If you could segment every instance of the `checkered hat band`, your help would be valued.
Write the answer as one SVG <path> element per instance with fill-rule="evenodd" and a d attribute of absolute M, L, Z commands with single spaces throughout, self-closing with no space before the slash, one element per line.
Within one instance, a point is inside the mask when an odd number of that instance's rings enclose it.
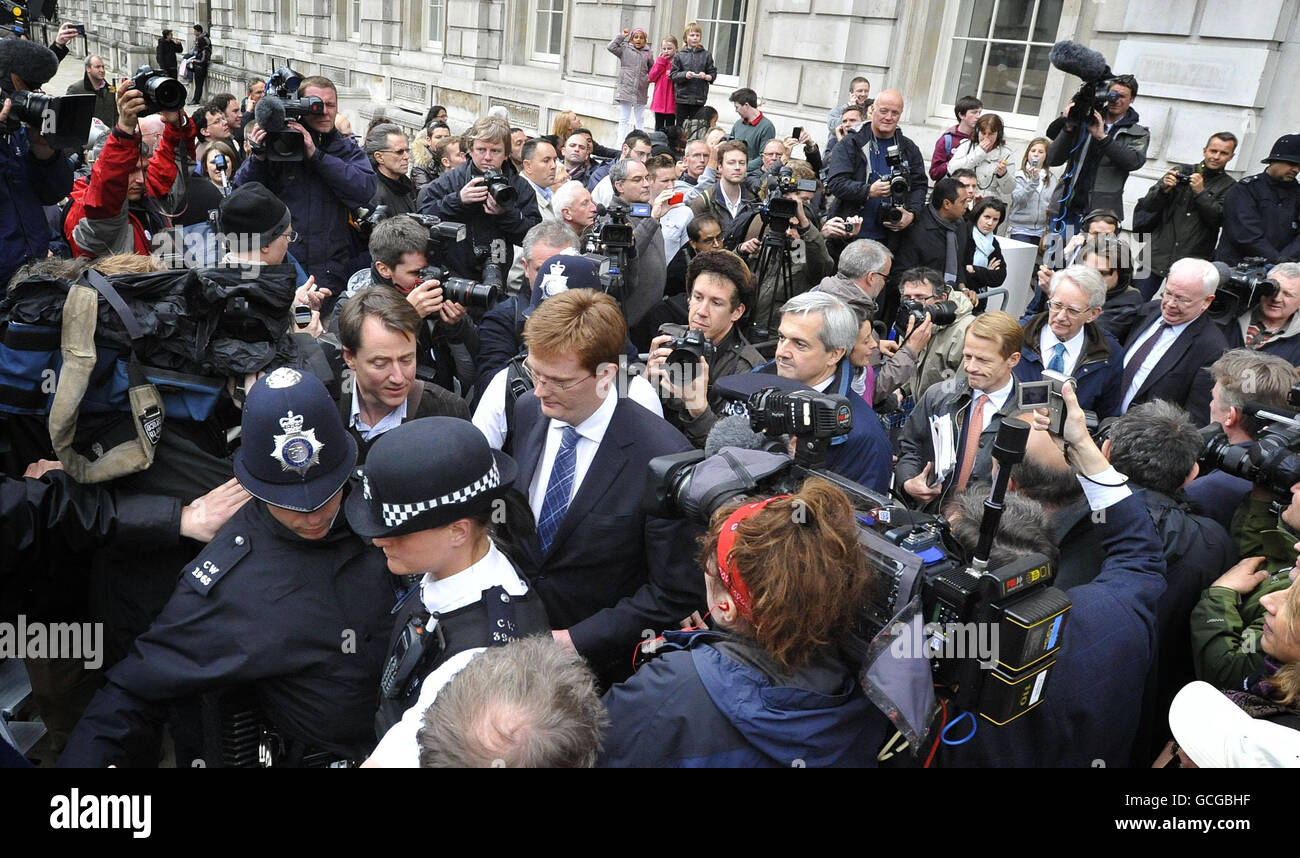
<path fill-rule="evenodd" d="M 445 505 L 466 503 L 478 495 L 496 488 L 500 485 L 500 473 L 495 460 L 490 470 L 481 478 L 468 486 L 437 498 L 412 503 L 392 504 L 385 503 L 381 505 L 383 521 L 386 527 L 397 527 L 412 517 Z"/>

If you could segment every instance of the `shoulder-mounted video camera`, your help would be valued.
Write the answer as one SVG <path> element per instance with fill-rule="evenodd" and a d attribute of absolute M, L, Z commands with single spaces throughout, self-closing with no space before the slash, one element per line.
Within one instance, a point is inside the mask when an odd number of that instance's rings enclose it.
<path fill-rule="evenodd" d="M 1257 420 L 1265 423 L 1264 428 L 1255 433 L 1255 443 L 1248 447 L 1237 446 L 1229 442 L 1221 425 L 1215 422 L 1200 432 L 1205 443 L 1198 461 L 1202 473 L 1217 469 L 1249 481 L 1271 491 L 1280 502 L 1291 498 L 1291 487 L 1300 481 L 1300 413 L 1248 401 L 1243 410 Z M 1287 400 L 1291 408 L 1300 408 L 1300 382 L 1289 389 Z"/>
<path fill-rule="evenodd" d="M 1263 299 L 1275 296 L 1281 288 L 1275 280 L 1269 279 L 1268 274 L 1272 267 L 1264 257 L 1246 257 L 1231 269 L 1224 263 L 1214 263 L 1220 277 L 1220 282 L 1212 302 L 1207 312 L 1214 318 L 1233 318 L 1257 306 Z"/>

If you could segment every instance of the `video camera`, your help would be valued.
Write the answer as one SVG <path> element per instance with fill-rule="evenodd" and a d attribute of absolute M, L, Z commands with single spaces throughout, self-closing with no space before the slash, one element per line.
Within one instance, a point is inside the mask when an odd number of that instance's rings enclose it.
<path fill-rule="evenodd" d="M 907 196 L 910 190 L 910 182 L 904 169 L 901 151 L 898 145 L 892 145 L 886 148 L 886 161 L 891 171 L 881 178 L 889 182 L 890 194 L 887 200 L 878 211 L 878 218 L 881 225 L 901 222 L 907 202 Z"/>
<path fill-rule="evenodd" d="M 504 291 L 500 283 L 480 282 L 456 276 L 448 269 L 432 261 L 441 258 L 448 245 L 463 241 L 466 235 L 465 224 L 443 220 L 433 215 L 407 212 L 405 216 L 414 219 L 429 231 L 425 252 L 427 266 L 420 271 L 419 281 L 437 280 L 441 285 L 444 299 L 470 307 L 489 309 L 501 300 Z"/>
<path fill-rule="evenodd" d="M 1220 319 L 1236 317 L 1259 304 L 1263 299 L 1276 295 L 1280 288 L 1278 283 L 1267 276 L 1272 267 L 1264 257 L 1246 257 L 1232 269 L 1223 263 L 1214 263 L 1220 275 L 1220 283 L 1208 311 L 1211 317 Z"/>
<path fill-rule="evenodd" d="M 326 112 L 323 100 L 316 96 L 296 97 L 302 81 L 301 76 L 284 66 L 273 72 L 267 81 L 266 94 L 255 109 L 255 118 L 261 128 L 266 131 L 266 137 L 261 147 L 268 161 L 289 162 L 300 161 L 305 158 L 305 143 L 300 133 L 286 127 L 289 119 L 301 122 L 305 117 L 324 116 Z"/>
<path fill-rule="evenodd" d="M 706 526 L 717 510 L 734 501 L 795 492 L 809 476 L 825 478 L 846 492 L 857 513 L 859 543 L 878 582 L 871 600 L 860 609 L 851 652 L 863 688 L 881 690 L 891 702 L 909 694 L 931 695 L 936 685 L 962 708 L 1000 725 L 1019 717 L 1042 701 L 1049 674 L 1061 650 L 1063 623 L 1071 605 L 1068 595 L 1051 585 L 1055 574 L 1043 555 L 1028 555 L 993 571 L 986 564 L 997 529 L 1011 466 L 1023 458 L 1029 427 L 1020 420 L 1004 419 L 993 451 L 1000 471 L 981 520 L 979 545 L 969 556 L 952 537 L 946 519 L 906 509 L 860 485 L 813 465 L 817 449 L 851 430 L 851 413 L 846 398 L 807 391 L 782 392 L 774 388 L 756 391 L 749 399 L 751 427 L 769 437 L 792 431 L 800 442 L 795 458 L 774 451 L 725 447 L 711 457 L 699 450 L 651 459 L 644 506 L 651 515 L 689 519 Z M 928 670 L 918 672 L 880 643 L 924 621 Z M 988 628 L 999 644 L 991 664 L 974 655 L 954 655 L 945 636 L 963 628 Z"/>
<path fill-rule="evenodd" d="M 132 81 L 132 86 L 143 94 L 147 108 L 138 115 L 142 116 L 152 114 L 163 110 L 179 111 L 184 109 L 187 94 L 184 86 L 179 81 L 153 69 L 150 65 L 144 64 L 138 68 Z"/>
<path fill-rule="evenodd" d="M 644 217 L 650 216 L 650 206 L 642 203 L 628 205 L 615 201 L 606 206 L 598 206 L 596 219 L 583 238 L 582 255 L 601 265 L 601 282 L 605 292 L 621 303 L 624 297 L 624 273 L 629 261 L 636 256 L 634 231 L 627 219 L 629 215 Z"/>
<path fill-rule="evenodd" d="M 1216 422 L 1202 429 L 1201 433 L 1205 443 L 1198 461 L 1202 473 L 1217 469 L 1249 481 L 1270 491 L 1280 500 L 1291 498 L 1291 487 L 1300 481 L 1300 413 L 1247 402 L 1244 410 L 1260 421 L 1267 421 L 1265 428 L 1256 434 L 1255 444 L 1247 448 L 1230 444 L 1221 425 Z M 1288 391 L 1288 405 L 1300 409 L 1300 382 Z"/>

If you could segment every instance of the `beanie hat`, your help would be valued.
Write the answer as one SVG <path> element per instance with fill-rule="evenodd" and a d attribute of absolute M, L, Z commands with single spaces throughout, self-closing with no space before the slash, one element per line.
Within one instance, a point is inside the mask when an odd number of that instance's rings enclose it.
<path fill-rule="evenodd" d="M 257 235 L 263 247 L 281 235 L 291 223 L 291 215 L 286 205 L 260 182 L 249 182 L 238 187 L 221 203 L 218 213 L 218 226 L 220 231 L 227 234 Z"/>
<path fill-rule="evenodd" d="M 25 39 L 8 38 L 0 40 L 0 79 L 8 90 L 11 72 L 17 75 L 29 89 L 37 89 L 55 76 L 59 61 L 51 50 L 41 45 Z"/>

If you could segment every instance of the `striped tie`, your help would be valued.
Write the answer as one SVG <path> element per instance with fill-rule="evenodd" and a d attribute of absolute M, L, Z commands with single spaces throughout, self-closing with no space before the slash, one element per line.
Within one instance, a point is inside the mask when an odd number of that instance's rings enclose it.
<path fill-rule="evenodd" d="M 538 519 L 537 531 L 543 553 L 547 552 L 567 511 L 570 500 L 576 468 L 576 445 L 580 436 L 572 426 L 566 426 L 563 430 L 562 442 L 554 461 Z"/>

